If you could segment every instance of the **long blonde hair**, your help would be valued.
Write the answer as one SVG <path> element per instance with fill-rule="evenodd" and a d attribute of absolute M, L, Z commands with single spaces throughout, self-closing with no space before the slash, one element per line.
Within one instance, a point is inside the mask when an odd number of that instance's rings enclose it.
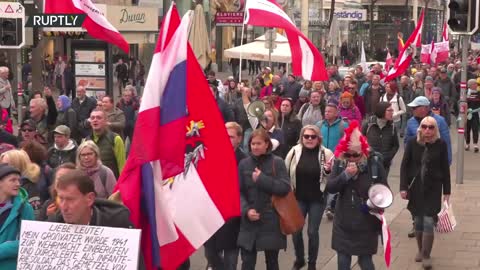
<path fill-rule="evenodd" d="M 10 150 L 1 154 L 0 157 L 0 161 L 7 163 L 20 171 L 22 176 L 28 178 L 31 182 L 36 183 L 40 178 L 41 171 L 39 166 L 31 161 L 27 153 L 23 150 L 18 150 Z"/>
<path fill-rule="evenodd" d="M 433 139 L 432 142 L 434 142 L 440 138 L 440 134 L 437 121 L 433 117 L 429 116 L 426 116 L 421 122 L 417 130 L 417 142 L 420 144 L 425 144 L 425 139 L 422 132 L 422 125 L 426 125 L 429 123 L 431 123 L 435 128 L 435 134 Z"/>

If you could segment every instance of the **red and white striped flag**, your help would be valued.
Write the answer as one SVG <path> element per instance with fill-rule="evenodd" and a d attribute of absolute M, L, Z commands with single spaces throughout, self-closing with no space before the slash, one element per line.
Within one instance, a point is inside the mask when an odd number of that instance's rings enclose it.
<path fill-rule="evenodd" d="M 369 213 L 375 216 L 381 221 L 382 225 L 382 237 L 383 241 L 384 259 L 388 270 L 391 262 L 391 249 L 392 251 L 391 244 L 391 235 L 387 221 L 383 213 L 377 213 L 372 211 Z"/>
<path fill-rule="evenodd" d="M 106 42 L 116 45 L 126 53 L 129 54 L 129 44 L 115 27 L 108 21 L 104 15 L 94 4 L 91 0 L 45 0 L 45 14 L 85 14 L 86 16 L 85 20 L 82 25 L 92 37 L 103 40 Z"/>
<path fill-rule="evenodd" d="M 389 50 L 387 48 L 387 54 L 385 62 L 385 69 L 388 73 L 389 69 L 390 71 L 391 65 L 393 63 L 393 59 L 391 55 Z"/>
<path fill-rule="evenodd" d="M 449 40 L 448 35 L 448 31 L 447 22 L 444 22 L 442 36 L 442 41 L 447 41 Z"/>
<path fill-rule="evenodd" d="M 406 42 L 404 47 L 396 61 L 393 68 L 389 72 L 385 79 L 385 82 L 389 81 L 401 75 L 406 71 L 409 66 L 412 59 L 411 46 L 416 47 L 421 47 L 421 37 L 424 18 L 424 9 L 422 9 L 416 28 Z"/>
<path fill-rule="evenodd" d="M 315 81 L 324 81 L 328 80 L 328 76 L 323 58 L 318 50 L 312 42 L 298 29 L 294 23 L 276 2 L 266 0 L 249 0 L 246 4 L 245 11 L 246 15 L 244 23 L 256 26 L 280 28 L 285 30 L 289 42 L 292 59 L 292 70 L 294 75 L 301 76 L 305 79 Z"/>

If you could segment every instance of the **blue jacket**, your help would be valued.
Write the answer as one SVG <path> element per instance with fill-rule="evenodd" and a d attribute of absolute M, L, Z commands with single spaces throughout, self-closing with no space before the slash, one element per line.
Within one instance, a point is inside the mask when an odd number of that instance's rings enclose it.
<path fill-rule="evenodd" d="M 451 165 L 452 159 L 451 141 L 450 139 L 449 128 L 445 120 L 442 116 L 430 112 L 429 115 L 433 117 L 436 121 L 439 129 L 440 135 L 441 138 L 446 142 L 448 151 L 448 157 L 449 165 Z M 410 138 L 418 136 L 417 135 L 417 130 L 419 127 L 420 122 L 414 117 L 411 117 L 407 122 L 407 126 L 405 135 L 404 139 L 404 143 L 406 144 Z"/>
<path fill-rule="evenodd" d="M 322 145 L 326 148 L 327 148 L 333 152 L 334 152 L 337 145 L 339 141 L 343 136 L 344 132 L 344 129 L 348 127 L 348 123 L 347 123 L 339 118 L 338 119 L 334 121 L 332 125 L 329 125 L 328 121 L 324 120 L 320 121 L 316 123 L 316 126 L 320 128 L 323 139 L 322 140 Z M 343 123 L 344 127 L 340 127 L 340 123 Z"/>
<path fill-rule="evenodd" d="M 20 220 L 34 220 L 34 213 L 32 208 L 28 201 L 28 193 L 22 188 L 20 188 L 19 193 L 13 200 L 13 206 L 5 222 L 0 228 L 0 269 L 5 270 L 12 270 L 16 269 L 17 263 L 17 258 L 19 246 Z"/>

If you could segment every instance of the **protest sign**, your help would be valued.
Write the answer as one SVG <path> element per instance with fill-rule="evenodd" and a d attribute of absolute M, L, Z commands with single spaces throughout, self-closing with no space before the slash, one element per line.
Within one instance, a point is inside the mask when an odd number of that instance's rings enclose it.
<path fill-rule="evenodd" d="M 116 270 L 137 269 L 139 251 L 140 235 L 141 231 L 136 229 L 130 229 L 55 223 L 23 220 L 21 226 L 17 270 L 82 270 L 93 269 Z"/>

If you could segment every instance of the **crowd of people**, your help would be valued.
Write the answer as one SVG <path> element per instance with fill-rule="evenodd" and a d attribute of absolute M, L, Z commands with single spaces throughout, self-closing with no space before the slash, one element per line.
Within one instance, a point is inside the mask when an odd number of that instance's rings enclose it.
<path fill-rule="evenodd" d="M 460 63 L 434 66 L 416 64 L 397 80 L 385 82 L 386 71 L 379 63 L 366 70 L 357 65 L 341 77 L 336 66 L 328 66 L 329 81 L 313 82 L 280 72 L 274 73 L 268 66 L 252 81 L 237 82 L 232 76 L 223 83 L 212 70 L 205 75 L 216 100 L 237 158 L 241 199 L 241 216 L 228 221 L 204 246 L 208 269 L 237 269 L 239 254 L 243 270 L 255 269 L 257 253 L 264 250 L 268 270 L 279 269 L 278 257 L 281 250 L 286 249 L 287 237 L 281 230 L 280 217 L 272 203 L 272 195 L 281 197 L 293 192 L 302 213 L 307 219 L 307 255 L 302 229 L 292 235 L 296 259 L 291 269 L 315 269 L 320 249 L 319 228 L 324 215 L 333 222 L 332 249 L 336 251 L 339 270 L 350 269 L 352 256 L 358 256 L 361 270 L 376 269 L 371 258 L 376 252 L 382 223 L 370 212 L 383 210 L 368 208 L 368 187 L 378 183 L 387 185 L 391 164 L 402 142 L 405 146 L 400 172 L 400 189 L 402 198 L 409 200 L 408 208 L 411 212 L 413 227 L 409 235 L 417 238 L 418 254 L 414 259 L 428 269 L 432 267 L 431 254 L 434 238 L 434 228 L 443 200 L 449 201 L 451 152 L 449 126 L 455 123 L 450 119 L 458 114 Z M 122 85 L 122 98 L 115 104 L 111 95 L 97 99 L 87 96 L 84 87 L 78 85 L 74 99 L 62 93 L 56 99 L 49 87 L 33 92 L 25 121 L 19 124 L 18 136 L 13 135 L 10 114 L 16 103 L 7 100 L 11 93 L 7 67 L 0 67 L 0 88 L 2 115 L 0 122 L 0 241 L 0 264 L 14 268 L 18 251 L 18 235 L 20 220 L 31 219 L 99 226 L 131 227 L 127 210 L 118 201 L 119 197 L 112 193 L 128 154 L 128 141 L 131 141 L 141 98 L 133 85 Z M 480 107 L 480 67 L 474 59 L 469 59 L 467 105 L 473 109 Z M 473 151 L 478 152 L 479 114 L 475 114 L 467 121 L 465 150 L 470 150 L 470 136 L 473 132 Z M 251 115 L 248 108 L 256 102 L 262 102 L 265 109 L 262 117 Z M 188 269 L 188 259 L 181 269 Z M 123 74 L 118 67 L 116 75 Z"/>

